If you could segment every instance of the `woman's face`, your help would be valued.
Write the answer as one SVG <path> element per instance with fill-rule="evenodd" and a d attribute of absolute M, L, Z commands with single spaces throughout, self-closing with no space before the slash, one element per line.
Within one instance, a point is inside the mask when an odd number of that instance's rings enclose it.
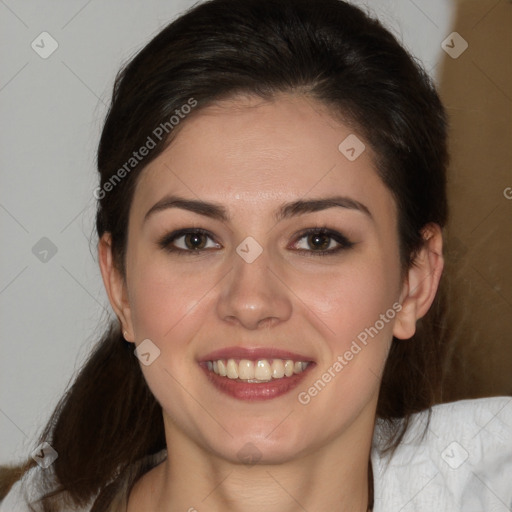
<path fill-rule="evenodd" d="M 404 287 L 401 278 L 396 208 L 391 194 L 376 173 L 370 149 L 349 128 L 335 121 L 319 103 L 299 96 L 279 96 L 273 103 L 254 98 L 234 99 L 203 110 L 187 120 L 171 146 L 142 171 L 130 212 L 126 266 L 125 329 L 138 346 L 145 339 L 143 372 L 151 390 L 163 407 L 167 435 L 230 460 L 286 461 L 344 439 L 355 447 L 371 433 L 381 375 L 394 331 Z"/>

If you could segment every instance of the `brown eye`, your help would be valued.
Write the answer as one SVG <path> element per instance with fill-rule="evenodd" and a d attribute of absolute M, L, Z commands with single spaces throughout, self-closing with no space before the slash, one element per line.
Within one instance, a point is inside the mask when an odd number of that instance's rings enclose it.
<path fill-rule="evenodd" d="M 331 241 L 331 237 L 323 233 L 308 235 L 307 241 L 310 246 L 315 249 L 324 250 L 328 249 Z"/>
<path fill-rule="evenodd" d="M 183 236 L 184 241 L 187 248 L 193 250 L 203 249 L 206 244 L 206 236 L 201 233 L 189 233 Z"/>
<path fill-rule="evenodd" d="M 169 252 L 180 254 L 199 254 L 204 251 L 221 247 L 219 243 L 214 242 L 211 234 L 205 230 L 197 228 L 193 229 L 183 229 L 175 231 L 163 237 L 158 243 L 159 247 Z"/>
<path fill-rule="evenodd" d="M 354 243 L 349 241 L 345 236 L 338 232 L 327 228 L 312 228 L 301 233 L 298 238 L 294 248 L 301 252 L 308 253 L 315 256 L 332 255 L 344 250 L 348 249 L 354 245 Z M 301 243 L 302 239 L 305 241 Z"/>

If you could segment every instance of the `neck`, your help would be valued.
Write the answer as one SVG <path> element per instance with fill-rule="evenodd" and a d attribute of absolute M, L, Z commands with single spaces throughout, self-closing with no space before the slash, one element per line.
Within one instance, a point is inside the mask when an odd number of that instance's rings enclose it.
<path fill-rule="evenodd" d="M 139 510 L 166 512 L 176 511 L 229 512 L 295 512 L 299 510 L 334 510 L 338 512 L 366 512 L 369 500 L 368 485 L 369 472 L 368 463 L 370 456 L 372 432 L 361 432 L 357 425 L 344 435 L 299 457 L 277 464 L 263 464 L 247 465 L 228 461 L 204 450 L 167 421 L 166 425 L 168 452 L 168 458 L 137 483 L 131 497 L 128 512 Z"/>

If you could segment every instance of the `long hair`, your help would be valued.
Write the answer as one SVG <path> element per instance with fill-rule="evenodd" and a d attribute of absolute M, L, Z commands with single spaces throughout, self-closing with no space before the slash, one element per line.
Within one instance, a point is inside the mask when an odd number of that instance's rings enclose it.
<path fill-rule="evenodd" d="M 355 129 L 375 151 L 378 173 L 397 203 L 401 266 L 407 270 L 424 242 L 420 230 L 431 221 L 444 227 L 447 215 L 445 176 L 447 160 L 445 112 L 431 80 L 419 64 L 381 24 L 353 5 L 337 0 L 214 0 L 199 4 L 165 27 L 118 73 L 98 149 L 97 164 L 100 177 L 96 223 L 98 237 L 110 232 L 115 264 L 124 275 L 128 216 L 137 180 L 143 168 L 170 145 L 188 119 L 215 102 L 239 94 L 251 94 L 269 100 L 279 93 L 298 92 L 329 106 L 331 114 Z M 59 452 L 59 456 L 40 481 L 48 496 L 39 503 L 43 511 L 60 510 L 57 497 L 64 494 L 70 504 L 83 505 L 94 501 L 94 511 L 106 511 L 130 470 L 134 479 L 147 468 L 135 464 L 166 448 L 161 407 L 147 387 L 131 344 L 124 341 L 116 323 L 109 328 L 58 405 L 41 436 Z M 403 437 L 411 414 L 429 408 L 438 400 L 443 352 L 442 295 L 418 325 L 418 331 L 410 341 L 394 339 L 384 371 L 376 416 L 389 424 L 388 449 L 393 450 Z M 140 163 L 133 158 L 133 152 L 150 141 L 152 149 Z M 186 104 L 189 115 L 174 122 Z"/>

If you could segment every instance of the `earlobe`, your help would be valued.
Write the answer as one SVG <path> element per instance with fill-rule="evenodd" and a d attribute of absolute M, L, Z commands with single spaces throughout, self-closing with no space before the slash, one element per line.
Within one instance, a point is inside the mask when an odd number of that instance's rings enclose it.
<path fill-rule="evenodd" d="M 127 295 L 126 284 L 125 280 L 121 273 L 115 266 L 112 252 L 111 237 L 110 233 L 105 233 L 98 242 L 98 258 L 103 281 L 110 303 L 121 325 L 121 329 L 126 340 L 134 342 L 134 334 L 131 320 L 130 307 Z"/>
<path fill-rule="evenodd" d="M 393 334 L 398 339 L 410 339 L 416 331 L 416 321 L 425 315 L 431 306 L 437 292 L 444 265 L 444 261 L 442 253 L 442 232 L 440 226 L 436 224 L 428 224 L 423 230 L 424 245 L 417 253 L 411 266 L 408 271 L 402 292 L 402 310 L 398 313 L 394 327 Z"/>

